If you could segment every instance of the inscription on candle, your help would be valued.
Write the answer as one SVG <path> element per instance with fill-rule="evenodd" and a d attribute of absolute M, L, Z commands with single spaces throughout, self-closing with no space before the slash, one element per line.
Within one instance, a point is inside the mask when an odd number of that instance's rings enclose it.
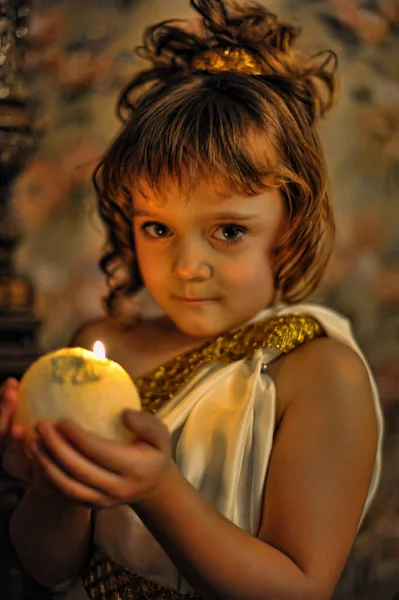
<path fill-rule="evenodd" d="M 78 356 L 60 356 L 51 358 L 52 367 L 52 371 L 51 375 L 53 380 L 61 384 L 68 383 L 77 386 L 98 381 L 102 378 L 98 373 L 96 373 L 92 362 L 86 360 L 82 357 Z"/>

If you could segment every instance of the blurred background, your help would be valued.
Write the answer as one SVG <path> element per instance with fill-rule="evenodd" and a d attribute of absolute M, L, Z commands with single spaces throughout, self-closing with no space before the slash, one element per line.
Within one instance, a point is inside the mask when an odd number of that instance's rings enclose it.
<path fill-rule="evenodd" d="M 351 318 L 355 333 L 376 374 L 387 420 L 384 475 L 379 495 L 359 537 L 337 593 L 344 598 L 399 598 L 399 214 L 399 0 L 265 0 L 267 8 L 304 28 L 303 45 L 312 50 L 331 48 L 339 55 L 341 92 L 339 104 L 320 128 L 329 165 L 338 229 L 335 252 L 317 298 Z M 38 339 L 41 351 L 66 345 L 79 324 L 102 314 L 103 280 L 97 265 L 104 237 L 97 215 L 90 175 L 99 157 L 119 128 L 114 112 L 118 91 L 142 64 L 134 52 L 145 26 L 166 18 L 192 16 L 187 0 L 31 0 L 25 43 L 24 78 L 34 116 L 37 145 L 33 156 L 15 181 L 10 198 L 13 220 L 21 236 L 13 258 L 17 272 L 33 283 L 35 316 L 40 320 Z"/>

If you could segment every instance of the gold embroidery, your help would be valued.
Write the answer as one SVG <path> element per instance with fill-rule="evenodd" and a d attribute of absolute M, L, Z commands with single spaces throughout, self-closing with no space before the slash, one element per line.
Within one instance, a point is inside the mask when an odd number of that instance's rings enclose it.
<path fill-rule="evenodd" d="M 171 361 L 160 367 L 144 377 L 135 380 L 142 402 L 143 409 L 154 413 L 158 410 L 180 390 L 199 368 L 211 362 L 218 362 L 225 364 L 251 357 L 258 348 L 277 348 L 283 353 L 287 353 L 311 339 L 323 335 L 323 330 L 317 321 L 311 317 L 304 315 L 287 315 L 285 316 L 268 318 L 258 322 L 242 327 L 234 332 L 228 332 L 205 344 L 200 348 L 178 356 Z"/>
<path fill-rule="evenodd" d="M 88 569 L 82 578 L 86 592 L 91 600 L 201 600 L 198 596 L 190 594 L 181 594 L 174 590 L 163 587 L 138 576 L 125 568 L 117 562 L 107 557 L 97 545 L 93 548 L 93 552 Z"/>
<path fill-rule="evenodd" d="M 206 51 L 194 59 L 191 64 L 191 69 L 193 72 L 198 71 L 204 71 L 210 73 L 215 73 L 227 71 L 252 75 L 259 75 L 263 74 L 262 65 L 255 55 L 251 54 L 246 50 L 242 48 L 226 48 L 219 47 Z"/>
<path fill-rule="evenodd" d="M 318 322 L 311 317 L 302 315 L 285 315 L 287 316 L 269 318 L 240 328 L 234 332 L 228 332 L 205 344 L 201 348 L 182 354 L 146 376 L 135 381 L 141 396 L 143 408 L 154 413 L 176 394 L 199 368 L 211 362 L 219 362 L 223 364 L 229 364 L 235 361 L 251 357 L 259 348 L 276 348 L 285 354 L 314 338 L 324 335 L 324 331 Z M 82 578 L 87 593 L 91 600 L 201 600 L 197 595 L 181 594 L 174 590 L 165 588 L 138 576 L 115 561 L 106 556 L 98 546 L 94 546 L 90 562 Z"/>

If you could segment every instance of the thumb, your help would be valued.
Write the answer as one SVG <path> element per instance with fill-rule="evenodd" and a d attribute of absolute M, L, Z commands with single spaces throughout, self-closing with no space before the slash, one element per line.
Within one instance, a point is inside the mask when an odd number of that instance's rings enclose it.
<path fill-rule="evenodd" d="M 47 476 L 44 470 L 40 464 L 36 459 L 33 463 L 31 468 L 32 488 L 33 489 L 42 493 L 54 493 L 57 489 Z"/>
<path fill-rule="evenodd" d="M 141 411 L 134 411 L 130 410 L 124 412 L 123 419 L 125 426 L 131 431 L 135 433 L 140 440 L 146 442 L 162 451 L 167 451 L 170 446 L 170 438 L 168 430 L 164 424 L 156 417 L 150 413 Z"/>

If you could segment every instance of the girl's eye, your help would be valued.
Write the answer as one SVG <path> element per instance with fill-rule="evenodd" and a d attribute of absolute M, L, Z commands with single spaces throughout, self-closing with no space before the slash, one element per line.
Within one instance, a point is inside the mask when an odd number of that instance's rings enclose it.
<path fill-rule="evenodd" d="M 161 238 L 170 237 L 172 231 L 166 226 L 161 223 L 153 222 L 146 222 L 141 226 L 141 230 L 149 237 L 157 239 Z"/>
<path fill-rule="evenodd" d="M 247 230 L 240 226 L 229 224 L 222 226 L 218 228 L 213 237 L 218 240 L 230 245 L 241 241 L 245 234 Z"/>

